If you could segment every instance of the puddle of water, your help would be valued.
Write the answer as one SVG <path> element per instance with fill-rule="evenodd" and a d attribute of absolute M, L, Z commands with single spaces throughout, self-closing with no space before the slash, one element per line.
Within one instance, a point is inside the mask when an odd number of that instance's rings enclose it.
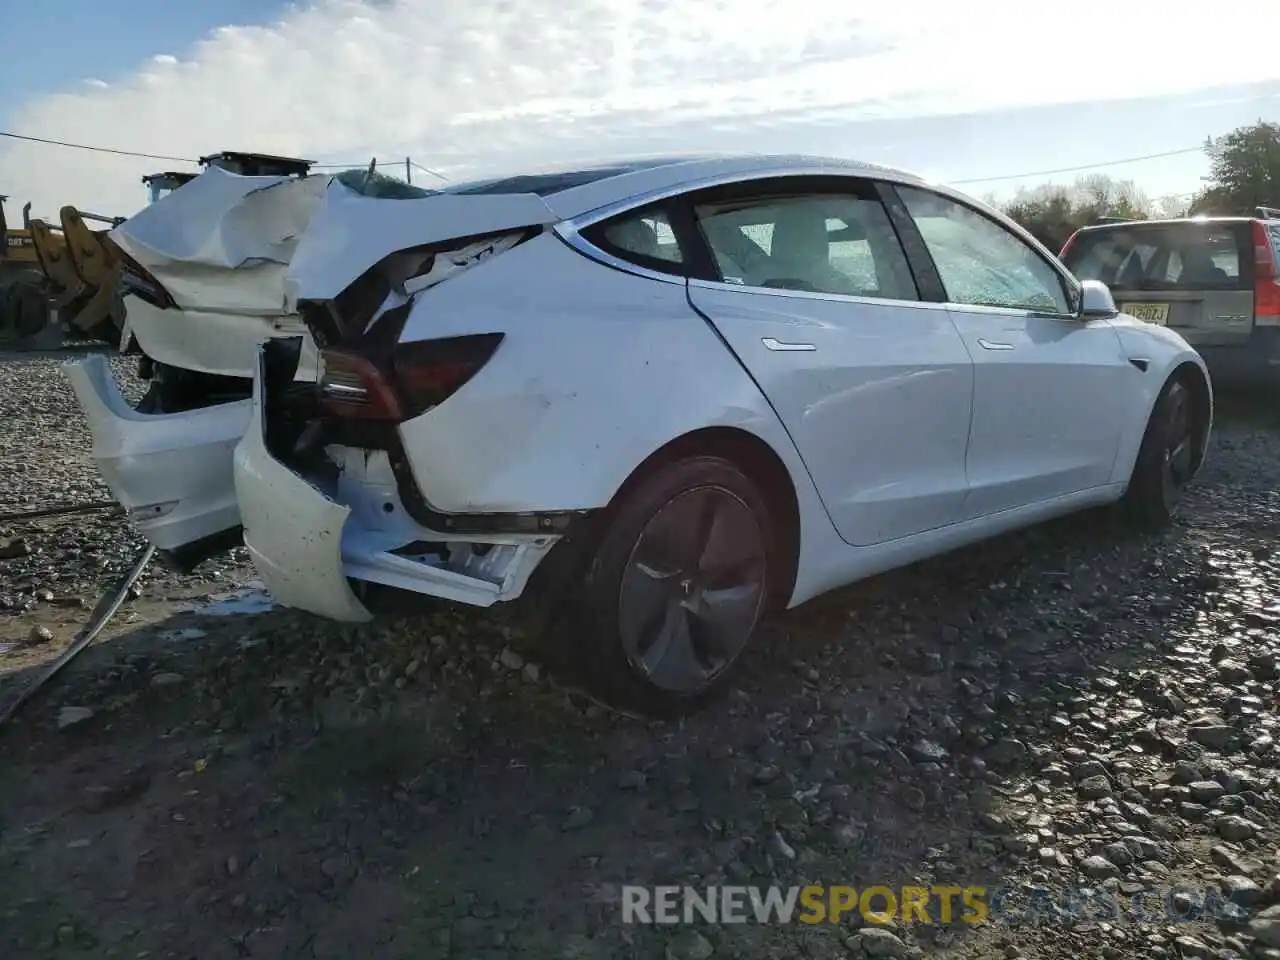
<path fill-rule="evenodd" d="M 182 612 L 198 616 L 211 616 L 252 615 L 264 613 L 277 608 L 276 603 L 261 585 L 250 584 L 244 588 L 236 591 L 212 595 L 209 601 L 202 603 L 191 603 L 183 605 Z M 185 630 L 171 631 L 175 639 L 199 639 L 194 635 L 187 636 L 193 632 L 203 637 L 203 631 L 193 628 Z"/>
<path fill-rule="evenodd" d="M 268 612 L 276 607 L 275 602 L 265 590 L 250 590 L 214 598 L 212 602 L 197 608 L 194 612 L 202 616 L 251 615 Z"/>
<path fill-rule="evenodd" d="M 206 637 L 206 631 L 196 628 L 183 628 L 165 631 L 160 635 L 162 640 L 174 642 L 185 642 L 198 640 Z"/>

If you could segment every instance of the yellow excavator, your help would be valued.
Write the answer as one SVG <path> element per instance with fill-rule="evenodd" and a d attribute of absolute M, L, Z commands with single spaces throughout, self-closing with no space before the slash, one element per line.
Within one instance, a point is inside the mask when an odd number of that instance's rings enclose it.
<path fill-rule="evenodd" d="M 0 258 L 0 350 L 55 349 L 72 340 L 104 340 L 117 343 L 124 316 L 113 287 L 104 293 L 97 282 L 110 272 L 110 265 L 103 265 L 104 249 L 95 233 L 85 225 L 85 218 L 116 225 L 124 220 L 76 211 L 73 207 L 62 208 L 62 230 L 29 218 L 30 203 L 23 207 L 23 228 L 10 228 L 2 205 L 6 197 L 0 196 L 0 237 L 4 237 Z"/>
<path fill-rule="evenodd" d="M 41 268 L 52 285 L 52 305 L 74 336 L 104 341 L 118 347 L 124 323 L 124 309 L 121 282 L 120 260 L 113 245 L 106 236 L 110 229 L 124 222 L 125 218 L 106 218 L 68 205 L 59 210 L 60 230 L 41 220 L 25 220 L 24 225 L 30 233 Z M 141 180 L 148 190 L 151 203 L 196 177 L 196 173 L 168 171 L 144 176 Z M 92 230 L 85 224 L 86 219 L 110 224 L 107 230 Z"/>

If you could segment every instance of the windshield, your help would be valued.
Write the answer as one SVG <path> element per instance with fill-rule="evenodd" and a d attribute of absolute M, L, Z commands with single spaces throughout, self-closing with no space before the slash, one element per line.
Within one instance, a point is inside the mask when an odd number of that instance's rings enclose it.
<path fill-rule="evenodd" d="M 1252 253 L 1249 244 L 1247 223 L 1199 223 L 1182 221 L 1170 223 L 1142 223 L 1082 232 L 1063 256 L 1064 264 L 1081 280 L 1100 280 L 1117 290 L 1176 291 L 1249 289 L 1251 285 L 1250 267 Z"/>

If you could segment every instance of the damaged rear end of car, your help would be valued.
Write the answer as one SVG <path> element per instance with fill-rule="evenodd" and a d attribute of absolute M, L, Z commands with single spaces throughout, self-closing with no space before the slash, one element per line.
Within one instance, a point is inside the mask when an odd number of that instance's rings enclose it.
<path fill-rule="evenodd" d="M 404 339 L 409 316 L 432 312 L 432 291 L 461 274 L 477 270 L 538 235 L 553 217 L 538 198 L 523 196 L 505 212 L 496 203 L 450 197 L 422 202 L 422 213 L 441 206 L 433 233 L 450 235 L 387 251 L 424 228 L 395 212 L 377 232 L 360 230 L 360 221 L 377 213 L 370 201 L 346 202 L 348 218 L 332 218 L 314 247 L 302 244 L 293 280 L 296 307 L 320 353 L 315 382 L 296 379 L 304 338 L 277 338 L 261 345 L 248 428 L 235 453 L 234 475 L 245 545 L 264 584 L 282 604 L 343 621 L 369 620 L 365 584 L 374 584 L 484 607 L 520 596 L 533 572 L 563 532 L 563 520 L 531 513 L 471 514 L 438 511 L 419 487 L 405 449 L 401 427 L 446 403 L 479 374 L 502 347 L 505 331 Z M 368 244 L 343 242 L 364 235 Z M 414 327 L 430 329 L 429 318 Z"/>

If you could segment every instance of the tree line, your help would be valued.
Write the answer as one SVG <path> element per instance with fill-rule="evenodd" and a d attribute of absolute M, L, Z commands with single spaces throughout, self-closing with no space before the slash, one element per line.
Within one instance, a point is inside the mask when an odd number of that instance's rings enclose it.
<path fill-rule="evenodd" d="M 1118 181 L 1104 175 L 1083 176 L 1070 185 L 1050 184 L 1019 191 L 1010 201 L 989 201 L 1027 229 L 1051 250 L 1058 251 L 1075 230 L 1105 217 L 1128 219 L 1157 219 L 1200 215 L 1253 215 L 1257 205 L 1280 207 L 1280 124 L 1261 121 L 1255 124 L 1239 128 L 1217 139 L 1207 138 L 1204 149 L 1210 161 L 1210 172 L 1202 187 L 1191 195 L 1150 198 L 1130 180 Z"/>

